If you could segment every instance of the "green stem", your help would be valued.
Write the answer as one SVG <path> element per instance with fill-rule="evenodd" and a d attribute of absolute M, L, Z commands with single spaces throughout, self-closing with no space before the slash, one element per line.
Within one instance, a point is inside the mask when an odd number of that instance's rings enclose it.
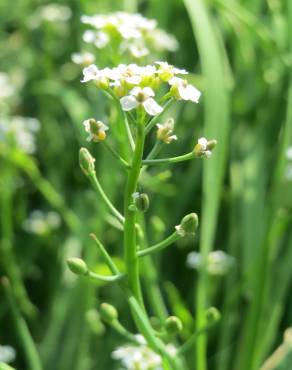
<path fill-rule="evenodd" d="M 98 239 L 95 234 L 91 233 L 90 235 L 91 237 L 95 242 L 102 255 L 106 262 L 109 268 L 114 275 L 119 275 L 120 273 L 117 267 L 103 245 Z"/>
<path fill-rule="evenodd" d="M 135 335 L 131 333 L 117 320 L 116 320 L 110 324 L 113 329 L 122 336 L 131 342 L 135 343 L 136 344 L 140 344 L 140 343 L 137 339 Z"/>
<path fill-rule="evenodd" d="M 137 135 L 134 154 L 133 155 L 132 166 L 129 172 L 125 191 L 124 208 L 125 221 L 124 226 L 124 253 L 129 287 L 133 295 L 137 299 L 141 306 L 143 306 L 143 302 L 140 284 L 139 275 L 138 257 L 136 251 L 136 229 L 135 225 L 136 221 L 136 212 L 129 209 L 129 208 L 132 203 L 132 195 L 136 190 L 142 162 L 143 153 L 145 136 L 144 135 L 144 128 L 143 115 L 142 114 L 139 121 L 137 124 Z"/>
<path fill-rule="evenodd" d="M 169 246 L 182 237 L 175 231 L 167 238 L 159 243 L 145 249 L 141 250 L 137 252 L 138 257 L 143 257 L 155 252 L 157 252 Z"/>
<path fill-rule="evenodd" d="M 111 89 L 107 89 L 106 91 L 104 90 L 114 101 L 119 111 L 121 116 L 123 117 L 123 121 L 125 128 L 127 136 L 130 146 L 133 152 L 135 149 L 135 143 L 132 134 L 127 117 L 123 110 L 121 108 L 120 102 L 114 94 Z"/>
<path fill-rule="evenodd" d="M 105 141 L 104 140 L 103 144 L 111 153 L 122 165 L 124 167 L 127 169 L 129 168 L 129 165 L 126 160 L 123 159 L 109 144 Z"/>
<path fill-rule="evenodd" d="M 193 152 L 191 152 L 187 153 L 187 154 L 175 157 L 159 159 L 155 159 L 143 160 L 142 163 L 144 165 L 148 165 L 165 164 L 169 164 L 176 163 L 192 159 L 196 158 Z"/>
<path fill-rule="evenodd" d="M 124 274 L 115 275 L 111 276 L 100 275 L 95 273 L 91 271 L 88 271 L 85 275 L 93 279 L 98 281 L 109 282 L 114 282 L 120 280 L 124 277 Z"/>
<path fill-rule="evenodd" d="M 7 299 L 10 305 L 11 310 L 20 341 L 21 345 L 23 346 L 24 354 L 25 354 L 28 366 L 27 367 L 31 370 L 42 370 L 42 366 L 39 354 L 30 333 L 26 323 L 21 314 L 16 303 L 12 293 L 10 284 L 7 278 L 2 278 L 2 284 L 4 288 Z"/>
<path fill-rule="evenodd" d="M 124 223 L 125 219 L 120 213 L 114 206 L 109 199 L 105 193 L 103 189 L 96 176 L 96 173 L 93 171 L 88 174 L 88 176 L 93 186 L 98 192 L 102 198 L 105 203 L 108 207 L 114 216 L 122 223 Z"/>

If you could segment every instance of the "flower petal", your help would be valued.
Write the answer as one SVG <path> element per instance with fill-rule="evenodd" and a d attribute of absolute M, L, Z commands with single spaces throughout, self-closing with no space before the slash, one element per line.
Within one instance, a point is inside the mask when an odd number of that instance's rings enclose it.
<path fill-rule="evenodd" d="M 142 104 L 146 112 L 150 115 L 154 116 L 162 112 L 163 110 L 163 108 L 152 98 L 147 98 Z"/>
<path fill-rule="evenodd" d="M 186 89 L 187 91 L 188 99 L 193 102 L 198 103 L 201 95 L 201 93 L 198 89 L 191 85 L 187 85 Z"/>
<path fill-rule="evenodd" d="M 134 96 L 128 95 L 129 96 L 122 97 L 120 100 L 121 106 L 124 111 L 129 111 L 137 107 L 138 103 Z"/>
<path fill-rule="evenodd" d="M 144 87 L 143 90 L 143 92 L 146 96 L 151 97 L 155 96 L 154 91 L 153 92 L 152 88 L 148 87 Z"/>

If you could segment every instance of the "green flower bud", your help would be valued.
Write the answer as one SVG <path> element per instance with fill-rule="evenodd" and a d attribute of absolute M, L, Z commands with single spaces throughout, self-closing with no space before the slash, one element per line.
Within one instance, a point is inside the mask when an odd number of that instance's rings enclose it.
<path fill-rule="evenodd" d="M 118 312 L 115 307 L 107 303 L 102 303 L 100 306 L 100 311 L 99 311 L 101 319 L 105 321 L 105 322 L 109 324 L 113 322 L 118 319 Z"/>
<path fill-rule="evenodd" d="M 174 316 L 170 316 L 166 319 L 165 324 L 165 328 L 168 334 L 173 335 L 175 335 L 182 331 L 183 327 L 181 320 L 178 317 Z"/>
<path fill-rule="evenodd" d="M 195 213 L 191 213 L 187 215 L 181 220 L 181 221 L 180 225 L 178 225 L 175 227 L 177 231 L 177 233 L 183 237 L 187 235 L 194 235 L 199 223 L 197 214 Z"/>
<path fill-rule="evenodd" d="M 91 173 L 95 172 L 95 166 L 94 164 L 95 160 L 90 153 L 86 148 L 81 148 L 79 152 L 79 164 L 81 169 L 86 176 L 87 176 Z"/>
<path fill-rule="evenodd" d="M 136 192 L 132 195 L 133 199 L 133 204 L 136 210 L 140 211 L 141 212 L 145 212 L 148 210 L 149 206 L 149 199 L 147 194 L 145 193 L 140 193 Z"/>
<path fill-rule="evenodd" d="M 207 145 L 207 149 L 212 151 L 216 146 L 217 144 L 217 140 L 212 140 L 208 141 Z"/>
<path fill-rule="evenodd" d="M 88 271 L 88 269 L 87 265 L 84 260 L 83 260 L 79 258 L 70 258 L 67 260 L 67 264 L 69 268 L 71 271 L 72 272 L 78 275 L 85 275 Z"/>
<path fill-rule="evenodd" d="M 105 329 L 103 324 L 100 319 L 100 316 L 97 310 L 96 309 L 92 309 L 88 311 L 87 310 L 85 318 L 87 323 L 90 328 L 91 331 L 98 336 L 103 334 Z"/>
<path fill-rule="evenodd" d="M 207 309 L 205 313 L 206 321 L 207 319 L 208 324 L 212 324 L 218 322 L 221 316 L 221 315 L 219 311 L 214 307 L 211 307 Z"/>

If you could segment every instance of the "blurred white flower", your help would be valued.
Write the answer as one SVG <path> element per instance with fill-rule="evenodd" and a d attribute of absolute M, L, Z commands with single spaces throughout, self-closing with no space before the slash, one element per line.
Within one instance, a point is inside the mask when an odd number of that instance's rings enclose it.
<path fill-rule="evenodd" d="M 68 21 L 71 17 L 72 16 L 72 12 L 70 8 L 66 6 L 55 3 L 56 4 L 52 3 L 47 5 L 42 6 L 39 10 L 39 15 L 41 19 L 46 21 L 53 22 L 64 22 Z"/>
<path fill-rule="evenodd" d="M 3 73 L 5 72 L 0 72 L 0 99 L 8 98 L 11 96 L 15 93 L 15 89 L 8 75 L 9 74 Z"/>
<path fill-rule="evenodd" d="M 172 87 L 172 89 L 176 98 L 194 102 L 197 103 L 199 102 L 199 99 L 201 95 L 201 92 L 196 88 L 192 85 L 188 84 L 188 82 L 178 77 L 172 77 L 168 82 Z"/>
<path fill-rule="evenodd" d="M 86 43 L 90 43 L 94 44 L 97 48 L 104 48 L 110 41 L 110 39 L 107 33 L 102 31 L 95 32 L 95 31 L 90 30 L 86 30 L 83 35 L 83 39 Z"/>
<path fill-rule="evenodd" d="M 220 250 L 210 252 L 207 258 L 207 270 L 210 275 L 225 275 L 235 263 L 235 259 L 224 252 Z M 202 266 L 202 258 L 200 253 L 192 252 L 188 254 L 186 263 L 188 267 L 195 269 L 200 269 Z"/>
<path fill-rule="evenodd" d="M 24 230 L 30 233 L 36 234 L 39 235 L 44 235 L 48 234 L 59 227 L 61 223 L 61 221 L 60 217 L 57 213 L 52 211 L 48 212 L 44 212 L 39 210 L 36 210 L 32 211 L 28 218 L 23 222 L 23 226 Z"/>
<path fill-rule="evenodd" d="M 76 64 L 83 65 L 89 65 L 95 62 L 95 57 L 92 53 L 86 52 L 82 52 L 84 53 L 73 53 L 71 57 L 73 62 Z"/>
<path fill-rule="evenodd" d="M 291 146 L 287 148 L 286 152 L 286 156 L 289 161 L 292 161 L 292 146 Z"/>
<path fill-rule="evenodd" d="M 16 354 L 16 352 L 14 348 L 8 345 L 0 345 L 0 363 L 9 363 L 15 360 Z"/>
<path fill-rule="evenodd" d="M 135 87 L 130 91 L 130 95 L 121 98 L 120 100 L 123 111 L 129 111 L 136 108 L 137 106 L 142 105 L 148 114 L 154 116 L 162 112 L 163 108 L 151 97 L 155 96 L 154 91 L 149 87 L 145 87 L 143 88 L 139 87 Z"/>
<path fill-rule="evenodd" d="M 179 44 L 175 37 L 162 30 L 158 29 L 154 29 L 148 36 L 151 41 L 153 45 L 153 48 L 159 51 L 168 50 L 166 51 L 174 52 L 178 50 L 179 46 Z"/>
<path fill-rule="evenodd" d="M 0 118 L 0 139 L 8 143 L 13 144 L 21 150 L 26 153 L 30 154 L 34 153 L 36 149 L 35 138 L 36 132 L 40 129 L 40 124 L 38 120 L 30 117 L 13 116 L 9 118 Z"/>
<path fill-rule="evenodd" d="M 124 12 L 116 12 L 108 15 L 99 15 L 89 16 L 83 15 L 81 18 L 81 22 L 94 28 L 95 31 L 90 30 L 86 31 L 83 37 L 84 41 L 93 44 L 99 48 L 103 48 L 109 44 L 117 46 L 119 52 L 125 52 L 129 51 L 131 55 L 138 59 L 149 54 L 149 50 L 160 50 L 176 51 L 178 47 L 178 42 L 174 37 L 159 29 L 155 20 L 145 18 L 140 14 L 132 14 Z"/>
<path fill-rule="evenodd" d="M 147 346 L 145 339 L 140 335 L 135 336 L 140 343 L 140 345 L 136 345 L 130 344 L 119 347 L 112 353 L 112 357 L 116 360 L 120 360 L 122 364 L 126 370 L 163 370 L 163 366 L 162 361 L 160 356 Z M 167 347 L 168 352 L 172 355 L 175 355 L 176 351 L 175 347 L 169 344 Z"/>

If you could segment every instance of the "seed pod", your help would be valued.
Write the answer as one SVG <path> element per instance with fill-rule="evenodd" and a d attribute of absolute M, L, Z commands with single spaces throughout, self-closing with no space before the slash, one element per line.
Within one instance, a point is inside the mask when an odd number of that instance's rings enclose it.
<path fill-rule="evenodd" d="M 168 334 L 173 335 L 175 335 L 182 331 L 183 327 L 181 320 L 178 317 L 174 316 L 170 316 L 166 319 L 165 324 L 165 328 Z"/>
<path fill-rule="evenodd" d="M 145 212 L 148 210 L 149 206 L 149 199 L 147 194 L 145 193 L 139 193 L 137 192 L 133 194 L 133 203 L 136 209 L 137 210 L 141 212 Z"/>
<path fill-rule="evenodd" d="M 199 223 L 198 217 L 196 213 L 190 213 L 183 218 L 180 224 L 175 227 L 178 233 L 182 236 L 190 235 L 194 235 Z"/>
<path fill-rule="evenodd" d="M 88 272 L 88 268 L 87 265 L 84 260 L 83 260 L 79 258 L 70 258 L 67 260 L 67 264 L 70 270 L 75 274 L 80 275 L 84 275 Z"/>
<path fill-rule="evenodd" d="M 87 176 L 91 173 L 95 172 L 95 166 L 94 164 L 95 160 L 90 153 L 86 148 L 81 148 L 79 152 L 79 164 L 81 169 L 86 176 Z"/>
<path fill-rule="evenodd" d="M 107 303 L 103 303 L 100 305 L 100 309 L 99 311 L 101 319 L 105 321 L 105 322 L 109 324 L 118 319 L 118 312 L 115 307 Z"/>

